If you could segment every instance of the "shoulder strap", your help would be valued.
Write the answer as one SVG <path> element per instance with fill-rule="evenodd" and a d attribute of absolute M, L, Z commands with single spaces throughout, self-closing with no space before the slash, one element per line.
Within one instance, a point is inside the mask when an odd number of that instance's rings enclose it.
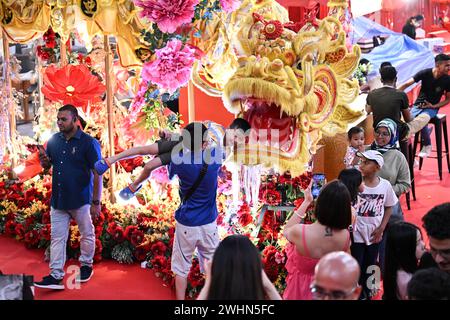
<path fill-rule="evenodd" d="M 204 162 L 201 170 L 197 179 L 192 186 L 186 193 L 181 202 L 184 203 L 189 199 L 198 187 L 201 182 L 206 174 L 208 168 L 208 164 L 205 162 Z"/>

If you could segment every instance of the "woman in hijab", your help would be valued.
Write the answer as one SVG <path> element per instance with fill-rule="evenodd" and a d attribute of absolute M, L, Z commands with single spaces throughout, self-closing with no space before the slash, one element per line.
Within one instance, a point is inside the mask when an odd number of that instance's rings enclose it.
<path fill-rule="evenodd" d="M 410 189 L 411 185 L 410 174 L 408 164 L 406 158 L 399 150 L 399 145 L 397 127 L 396 122 L 389 118 L 385 118 L 378 123 L 375 129 L 375 140 L 370 147 L 370 149 L 379 151 L 383 156 L 384 164 L 379 172 L 379 176 L 389 181 L 391 184 L 395 193 L 399 197 Z M 397 220 L 403 220 L 403 214 L 400 203 L 400 201 L 393 208 L 392 214 L 389 221 L 389 224 Z M 379 258 L 382 271 L 384 270 L 384 254 L 385 240 L 386 231 L 380 244 L 380 256 Z"/>
<path fill-rule="evenodd" d="M 409 169 L 407 161 L 404 155 L 398 150 L 400 149 L 399 145 L 397 127 L 396 122 L 389 118 L 385 118 L 378 123 L 375 129 L 375 139 L 370 148 L 379 151 L 383 156 L 384 160 L 384 164 L 379 173 L 379 176 L 389 181 L 398 197 L 407 192 L 411 188 L 411 183 Z M 398 204 L 398 211 L 394 209 L 393 215 L 402 215 L 400 204 Z"/>

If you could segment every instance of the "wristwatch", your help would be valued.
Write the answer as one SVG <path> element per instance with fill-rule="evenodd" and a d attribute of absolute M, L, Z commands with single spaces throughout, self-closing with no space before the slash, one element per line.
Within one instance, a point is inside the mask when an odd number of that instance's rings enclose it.
<path fill-rule="evenodd" d="M 94 205 L 100 205 L 100 200 L 93 200 L 92 203 Z"/>

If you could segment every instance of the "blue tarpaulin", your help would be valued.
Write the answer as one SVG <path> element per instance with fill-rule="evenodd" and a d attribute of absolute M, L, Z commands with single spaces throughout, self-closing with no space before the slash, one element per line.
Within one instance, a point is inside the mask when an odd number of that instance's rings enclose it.
<path fill-rule="evenodd" d="M 412 77 L 419 71 L 428 68 L 434 67 L 434 55 L 429 49 L 418 43 L 414 40 L 403 34 L 395 32 L 371 20 L 364 17 L 359 17 L 353 20 L 353 31 L 349 35 L 351 42 L 355 45 L 361 38 L 371 39 L 375 36 L 390 35 L 384 44 L 373 49 L 370 53 L 362 54 L 361 58 L 365 58 L 371 62 L 373 66 L 373 70 L 369 75 L 369 77 L 377 75 L 379 67 L 382 62 L 389 61 L 397 69 L 398 75 L 398 79 L 397 84 L 399 85 L 405 82 Z"/>

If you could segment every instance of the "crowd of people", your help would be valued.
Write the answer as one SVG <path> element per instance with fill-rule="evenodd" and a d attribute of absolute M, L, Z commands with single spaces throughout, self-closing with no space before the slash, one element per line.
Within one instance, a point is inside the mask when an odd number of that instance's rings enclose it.
<path fill-rule="evenodd" d="M 304 224 L 305 212 L 312 202 L 311 185 L 304 191 L 304 201 L 285 223 L 283 235 L 289 242 L 287 249 L 287 284 L 283 299 L 372 299 L 383 282 L 385 299 L 450 299 L 449 275 L 450 271 L 450 202 L 436 206 L 423 217 L 423 225 L 430 241 L 430 252 L 426 251 L 420 228 L 404 221 L 399 198 L 411 188 L 409 167 L 400 145 L 413 133 L 422 131 L 423 148 L 419 156 L 427 156 L 429 152 L 429 132 L 426 125 L 439 109 L 450 101 L 450 57 L 442 54 L 436 57 L 436 67 L 420 72 L 399 88 L 406 88 L 414 82 L 422 82 L 420 94 L 410 112 L 408 97 L 396 87 L 396 69 L 387 62 L 379 69 L 384 87 L 369 92 L 366 110 L 373 113 L 375 140 L 366 146 L 363 128 L 354 127 L 348 132 L 349 146 L 343 162 L 346 167 L 337 178 L 324 186 L 315 202 L 314 223 Z M 78 124 L 77 108 L 67 104 L 58 111 L 57 122 L 60 132 L 54 135 L 40 152 L 41 165 L 47 169 L 53 166 L 53 177 L 51 207 L 51 231 L 50 274 L 34 284 L 39 288 L 63 289 L 65 250 L 70 218 L 74 218 L 78 224 L 81 236 L 80 275 L 79 282 L 88 282 L 93 274 L 92 262 L 95 250 L 95 238 L 92 220 L 101 211 L 102 176 L 116 161 L 142 154 L 155 156 L 145 167 L 138 179 L 121 191 L 120 196 L 127 200 L 133 197 L 154 169 L 162 165 L 168 165 L 169 178 L 177 176 L 180 182 L 180 205 L 175 214 L 176 226 L 171 260 L 177 299 L 184 299 L 193 255 L 197 252 L 201 269 L 206 275 L 206 283 L 198 299 L 282 299 L 264 271 L 258 251 L 246 236 L 232 235 L 220 241 L 217 229 L 217 180 L 223 162 L 235 149 L 248 142 L 250 126 L 243 118 L 234 120 L 227 130 L 211 122 L 192 122 L 185 127 L 182 136 L 161 132 L 161 139 L 152 145 L 133 148 L 113 157 L 102 158 L 99 142 L 82 131 Z M 240 134 L 229 134 L 231 129 Z"/>
<path fill-rule="evenodd" d="M 431 151 L 430 130 L 426 124 L 438 114 L 439 109 L 450 102 L 450 56 L 443 54 L 435 56 L 435 67 L 421 71 L 397 89 L 397 72 L 390 62 L 382 62 L 379 71 L 383 86 L 370 91 L 367 97 L 366 111 L 373 114 L 374 142 L 365 146 L 364 129 L 357 127 L 351 128 L 348 133 L 349 146 L 343 162 L 347 169 L 340 174 L 345 177 L 351 177 L 350 170 L 354 170 L 355 177 L 352 181 L 347 178 L 349 191 L 358 188 L 359 180 L 356 173 L 361 171 L 364 188 L 359 190 L 355 207 L 357 213 L 356 222 L 353 226 L 353 236 L 352 253 L 361 267 L 360 283 L 362 287 L 361 299 L 370 299 L 375 293 L 373 283 L 367 279 L 372 275 L 366 272 L 370 266 L 379 266 L 384 287 L 383 299 L 392 300 L 412 298 L 418 299 L 424 296 L 416 293 L 408 294 L 409 282 L 414 289 L 414 273 L 426 265 L 433 266 L 433 260 L 425 250 L 422 235 L 418 226 L 403 221 L 403 212 L 398 198 L 409 191 L 411 187 L 410 169 L 405 155 L 406 145 L 411 136 L 420 131 L 422 148 L 418 157 L 428 157 Z M 441 230 L 440 239 L 449 239 L 450 206 L 446 204 L 432 209 L 424 218 L 424 225 L 429 237 L 432 237 L 425 223 L 426 219 L 437 219 L 444 218 L 442 228 L 447 228 L 447 233 Z M 421 89 L 418 97 L 410 108 L 408 97 L 403 90 L 416 82 L 421 82 Z M 441 270 L 446 272 L 447 259 L 441 265 Z M 434 271 L 427 271 L 426 276 L 436 275 Z M 436 211 L 441 212 L 438 218 Z"/>

